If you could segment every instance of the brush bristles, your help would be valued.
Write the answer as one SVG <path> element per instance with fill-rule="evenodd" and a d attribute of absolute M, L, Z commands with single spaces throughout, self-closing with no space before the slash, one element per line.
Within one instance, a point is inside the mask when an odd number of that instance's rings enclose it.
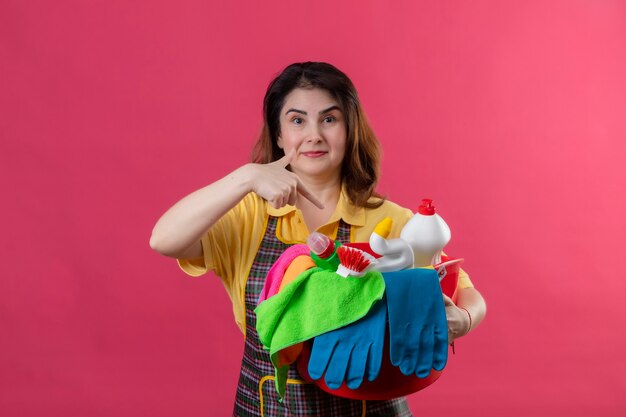
<path fill-rule="evenodd" d="M 372 264 L 373 257 L 359 249 L 346 246 L 342 246 L 337 249 L 337 254 L 340 260 L 340 264 L 347 270 L 350 271 L 350 275 L 361 275 L 366 268 Z"/>

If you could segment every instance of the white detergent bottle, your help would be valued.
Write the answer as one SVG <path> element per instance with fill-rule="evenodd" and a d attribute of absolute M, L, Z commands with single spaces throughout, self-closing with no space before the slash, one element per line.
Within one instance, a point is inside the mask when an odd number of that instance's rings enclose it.
<path fill-rule="evenodd" d="M 447 244 L 451 237 L 450 229 L 444 220 L 437 213 L 431 199 L 423 199 L 416 214 L 408 221 L 401 231 L 400 238 L 408 243 L 411 247 L 414 257 L 414 262 L 413 267 L 425 267 L 437 264 L 441 262 L 441 254 L 442 250 Z"/>

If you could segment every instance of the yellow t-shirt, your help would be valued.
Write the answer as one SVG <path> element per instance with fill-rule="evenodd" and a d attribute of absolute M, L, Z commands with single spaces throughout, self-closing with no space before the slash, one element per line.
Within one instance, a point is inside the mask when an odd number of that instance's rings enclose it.
<path fill-rule="evenodd" d="M 249 193 L 232 209 L 216 222 L 202 238 L 203 258 L 177 261 L 184 272 L 192 276 L 199 276 L 212 269 L 220 278 L 230 297 L 236 322 L 241 331 L 245 334 L 245 286 L 252 265 L 265 232 L 268 216 L 278 217 L 276 234 L 278 239 L 288 244 L 305 243 L 307 237 L 310 233 L 304 221 L 301 211 L 293 206 L 286 206 L 280 209 L 275 209 L 254 193 Z M 355 207 L 350 203 L 346 194 L 342 191 L 335 211 L 326 224 L 316 230 L 334 239 L 341 219 L 350 226 L 350 242 L 367 242 L 375 226 L 387 216 L 393 219 L 392 229 L 389 238 L 398 237 L 402 228 L 413 215 L 411 211 L 386 200 L 380 207 L 372 209 Z M 458 288 L 473 287 L 465 271 L 460 271 Z"/>

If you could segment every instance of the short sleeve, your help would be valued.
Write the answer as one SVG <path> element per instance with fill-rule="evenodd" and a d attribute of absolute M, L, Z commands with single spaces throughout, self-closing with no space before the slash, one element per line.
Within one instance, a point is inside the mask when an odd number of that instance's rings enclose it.
<path fill-rule="evenodd" d="M 459 274 L 457 286 L 458 289 L 471 288 L 475 287 L 474 286 L 468 274 L 462 269 L 460 269 Z"/>
<path fill-rule="evenodd" d="M 208 271 L 212 270 L 225 281 L 239 276 L 242 272 L 240 266 L 246 264 L 251 253 L 255 230 L 255 220 L 262 209 L 253 194 L 249 194 L 230 210 L 212 226 L 202 238 L 201 243 L 204 257 L 195 259 L 179 259 L 178 263 L 183 271 L 192 276 L 200 276 Z"/>
<path fill-rule="evenodd" d="M 248 193 L 234 208 L 229 211 L 210 228 L 201 240 L 203 257 L 196 259 L 179 259 L 178 263 L 183 271 L 192 276 L 199 276 L 212 269 L 220 278 L 232 302 L 235 320 L 241 331 L 245 334 L 245 290 L 246 280 L 264 234 L 267 217 L 267 206 L 264 200 L 253 193 Z"/>

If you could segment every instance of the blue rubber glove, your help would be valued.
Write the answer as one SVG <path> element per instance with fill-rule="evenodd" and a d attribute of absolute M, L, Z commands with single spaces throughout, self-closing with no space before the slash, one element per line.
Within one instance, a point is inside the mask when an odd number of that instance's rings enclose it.
<path fill-rule="evenodd" d="M 385 281 L 389 320 L 390 342 L 390 356 L 392 365 L 397 366 L 404 375 L 416 375 L 421 378 L 427 377 L 433 368 L 438 371 L 443 369 L 446 365 L 448 352 L 448 335 L 446 313 L 437 271 L 430 269 L 417 268 L 399 271 L 382 273 Z"/>
<path fill-rule="evenodd" d="M 383 299 L 376 302 L 369 311 L 366 316 L 356 322 L 314 338 L 308 369 L 311 379 L 318 380 L 325 374 L 325 381 L 327 386 L 332 389 L 338 389 L 345 380 L 347 385 L 351 390 L 359 387 L 366 376 L 369 382 L 374 380 L 380 372 L 385 334 L 385 328 L 387 312 L 386 300 L 383 295 Z"/>

